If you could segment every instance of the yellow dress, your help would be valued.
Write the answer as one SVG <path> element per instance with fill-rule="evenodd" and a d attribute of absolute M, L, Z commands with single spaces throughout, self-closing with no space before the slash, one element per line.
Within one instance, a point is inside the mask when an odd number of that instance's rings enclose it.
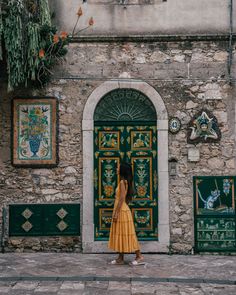
<path fill-rule="evenodd" d="M 108 243 L 108 248 L 115 250 L 116 252 L 123 253 L 129 253 L 134 252 L 141 249 L 140 248 L 136 234 L 133 220 L 131 211 L 129 207 L 125 201 L 124 201 L 121 206 L 120 210 L 118 214 L 118 217 L 116 222 L 112 222 L 110 230 L 109 242 Z M 113 212 L 115 212 L 117 206 L 119 201 L 120 195 L 120 184 L 119 184 L 116 190 L 116 194 L 114 207 Z"/>

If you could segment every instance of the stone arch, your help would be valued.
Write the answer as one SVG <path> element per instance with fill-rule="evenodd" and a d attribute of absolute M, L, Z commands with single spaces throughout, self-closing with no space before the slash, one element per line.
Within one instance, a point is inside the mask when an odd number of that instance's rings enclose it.
<path fill-rule="evenodd" d="M 94 241 L 93 200 L 93 140 L 94 122 L 93 120 L 94 112 L 98 103 L 105 94 L 113 90 L 120 88 L 129 88 L 138 90 L 147 96 L 153 104 L 156 110 L 157 116 L 158 148 L 158 173 L 159 195 L 159 206 L 158 212 L 159 220 L 158 225 L 159 237 L 159 241 L 144 241 L 140 242 L 143 252 L 168 252 L 169 242 L 170 242 L 169 225 L 169 191 L 168 186 L 169 182 L 168 169 L 168 114 L 164 103 L 158 92 L 151 86 L 145 82 L 108 81 L 102 84 L 93 91 L 89 97 L 84 108 L 82 125 L 83 137 L 83 205 L 82 242 L 83 252 L 88 253 L 100 253 L 109 252 L 107 246 L 107 242 L 99 241 Z"/>

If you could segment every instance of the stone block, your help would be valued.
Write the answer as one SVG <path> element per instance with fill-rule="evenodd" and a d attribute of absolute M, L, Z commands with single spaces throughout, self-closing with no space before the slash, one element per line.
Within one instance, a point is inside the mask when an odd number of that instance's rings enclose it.
<path fill-rule="evenodd" d="M 134 64 L 130 67 L 129 72 L 132 73 L 133 78 L 143 79 L 148 78 L 156 78 L 154 73 L 156 68 L 156 65 L 148 64 Z"/>
<path fill-rule="evenodd" d="M 75 168 L 70 166 L 68 166 L 67 168 L 66 166 L 65 173 L 66 174 L 76 174 L 77 172 Z"/>
<path fill-rule="evenodd" d="M 43 195 L 50 195 L 59 193 L 59 190 L 53 189 L 42 189 L 41 192 Z"/>
<path fill-rule="evenodd" d="M 187 64 L 183 63 L 173 62 L 174 63 L 166 64 L 162 63 L 158 64 L 155 64 L 154 73 L 154 78 L 159 79 L 164 79 L 183 78 L 187 78 L 188 76 L 188 68 Z"/>
<path fill-rule="evenodd" d="M 172 234 L 175 235 L 182 235 L 182 229 L 180 228 L 175 228 L 172 230 Z"/>
<path fill-rule="evenodd" d="M 77 181 L 75 177 L 71 177 L 67 176 L 68 177 L 65 177 L 63 181 L 63 185 L 68 185 L 66 184 L 75 185 Z"/>
<path fill-rule="evenodd" d="M 189 74 L 190 78 L 204 79 L 219 78 L 227 76 L 227 67 L 226 63 L 218 63 L 214 62 L 210 63 L 202 63 L 198 62 L 200 63 L 190 63 L 189 70 Z"/>
<path fill-rule="evenodd" d="M 218 51 L 220 52 L 216 52 L 213 57 L 214 60 L 222 62 L 226 62 L 228 58 L 228 52 L 224 51 Z"/>
<path fill-rule="evenodd" d="M 224 166 L 224 160 L 217 157 L 212 157 L 214 158 L 210 158 L 207 163 L 208 163 L 208 167 L 215 171 L 223 168 Z"/>
<path fill-rule="evenodd" d="M 226 167 L 230 169 L 234 169 L 235 167 L 235 159 L 231 159 L 227 161 L 226 162 Z"/>
<path fill-rule="evenodd" d="M 194 102 L 190 100 L 190 102 L 189 100 L 186 104 L 186 108 L 187 110 L 191 109 L 195 109 L 198 105 L 198 103 L 194 103 Z"/>
<path fill-rule="evenodd" d="M 174 56 L 173 60 L 176 62 L 182 63 L 185 62 L 185 55 L 179 54 L 178 54 Z"/>
<path fill-rule="evenodd" d="M 200 152 L 198 148 L 188 148 L 188 161 L 191 162 L 196 162 L 200 161 Z"/>
<path fill-rule="evenodd" d="M 145 64 L 146 62 L 146 58 L 144 54 L 142 54 L 138 55 L 134 60 L 134 63 L 139 64 Z"/>
<path fill-rule="evenodd" d="M 213 113 L 216 117 L 218 121 L 218 123 L 223 123 L 223 124 L 227 123 L 227 112 L 225 111 L 214 111 Z"/>
<path fill-rule="evenodd" d="M 209 62 L 213 61 L 212 57 L 210 57 L 206 54 L 208 53 L 200 52 L 193 52 L 191 59 L 191 63 L 197 62 L 195 63 L 205 62 Z"/>
<path fill-rule="evenodd" d="M 155 63 L 164 63 L 166 61 L 170 60 L 170 56 L 165 53 L 161 51 L 155 51 L 150 57 L 150 62 Z"/>
<path fill-rule="evenodd" d="M 190 88 L 191 93 L 192 92 L 197 92 L 199 90 L 199 86 L 197 85 L 196 85 Z"/>
<path fill-rule="evenodd" d="M 115 78 L 116 76 L 116 78 L 120 76 L 120 74 L 124 72 L 124 69 L 120 66 L 115 66 L 112 64 L 107 64 L 109 65 L 104 65 L 103 67 L 102 76 L 105 77 L 109 78 L 113 77 Z M 133 76 L 133 73 L 132 74 Z"/>

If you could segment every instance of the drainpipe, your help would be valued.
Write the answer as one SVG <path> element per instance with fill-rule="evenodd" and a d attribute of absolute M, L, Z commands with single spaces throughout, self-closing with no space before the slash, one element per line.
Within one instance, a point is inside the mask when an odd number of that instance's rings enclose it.
<path fill-rule="evenodd" d="M 229 9 L 230 19 L 229 36 L 229 44 L 228 53 L 229 51 L 228 58 L 228 70 L 229 82 L 231 85 L 232 81 L 231 71 L 232 63 L 232 58 L 233 54 L 232 43 L 233 27 L 233 0 L 229 0 Z"/>
<path fill-rule="evenodd" d="M 1 252 L 4 253 L 5 251 L 4 246 L 5 248 L 5 232 L 6 216 L 6 209 L 4 206 L 2 209 L 2 229 L 0 239 Z"/>

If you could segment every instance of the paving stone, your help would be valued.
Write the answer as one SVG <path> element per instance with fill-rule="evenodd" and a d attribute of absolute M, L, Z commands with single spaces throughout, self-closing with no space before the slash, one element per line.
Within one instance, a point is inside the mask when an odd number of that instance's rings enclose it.
<path fill-rule="evenodd" d="M 142 282 L 132 282 L 131 286 L 131 290 L 132 294 L 147 294 L 148 291 L 151 294 L 155 293 L 156 288 L 157 289 L 156 285 L 148 283 Z"/>
<path fill-rule="evenodd" d="M 108 291 L 113 290 L 126 290 L 124 291 L 129 290 L 130 292 L 131 288 L 131 283 L 123 282 L 110 281 L 108 287 Z"/>
<path fill-rule="evenodd" d="M 59 286 L 40 286 L 35 289 L 36 292 L 42 292 L 47 293 L 45 294 L 52 292 L 50 293 L 55 292 L 57 292 L 59 290 Z"/>
<path fill-rule="evenodd" d="M 60 288 L 60 290 L 65 290 L 63 289 L 69 290 L 67 289 L 72 290 L 83 290 L 85 286 L 84 283 L 85 282 L 63 282 Z"/>
<path fill-rule="evenodd" d="M 109 281 L 93 281 L 91 282 L 86 282 L 86 287 L 102 288 L 103 289 L 108 288 Z"/>
<path fill-rule="evenodd" d="M 94 295 L 103 295 L 107 294 L 107 289 L 96 288 L 92 287 L 86 287 L 83 294 L 86 295 L 91 295 L 89 294 Z"/>
<path fill-rule="evenodd" d="M 60 288 L 62 284 L 62 282 L 52 281 L 40 281 L 40 278 L 39 280 L 38 287 L 55 287 Z"/>
<path fill-rule="evenodd" d="M 131 291 L 117 290 L 111 290 L 107 292 L 106 295 L 131 295 L 132 294 Z"/>
<path fill-rule="evenodd" d="M 121 267 L 112 267 L 105 262 L 112 260 L 110 254 L 97 255 L 95 254 L 58 254 L 50 253 L 46 254 L 38 253 L 23 253 L 18 255 L 10 253 L 0 256 L 0 262 L 4 259 L 0 273 L 0 295 L 80 295 L 101 295 L 139 295 L 155 294 L 162 295 L 236 295 L 236 274 L 235 268 L 236 262 L 236 256 L 196 255 L 145 255 L 148 267 L 140 267 L 136 268 L 125 265 Z M 132 259 L 132 256 L 127 255 L 127 261 Z"/>
<path fill-rule="evenodd" d="M 180 295 L 190 295 L 188 294 L 197 295 L 204 295 L 204 293 L 201 289 L 201 287 L 195 287 L 183 286 L 180 290 L 180 292 L 179 290 Z"/>
<path fill-rule="evenodd" d="M 17 282 L 12 288 L 13 290 L 17 290 L 15 289 L 19 290 L 23 289 L 24 290 L 33 290 L 38 286 L 38 282 Z"/>
<path fill-rule="evenodd" d="M 10 287 L 8 286 L 13 287 L 16 283 L 17 282 L 9 281 L 0 281 L 0 287 Z"/>
<path fill-rule="evenodd" d="M 179 289 L 178 285 L 177 285 L 173 283 L 166 283 L 162 284 L 164 283 L 158 284 L 159 283 L 155 284 L 156 290 L 155 289 L 155 294 L 162 295 L 170 295 L 177 294 L 179 295 Z M 180 286 L 182 285 L 181 283 Z"/>
<path fill-rule="evenodd" d="M 211 285 L 201 284 L 201 287 L 204 295 L 235 295 L 236 293 L 236 284 L 235 286 L 227 285 Z"/>
<path fill-rule="evenodd" d="M 13 290 L 13 289 L 9 291 L 10 292 L 6 294 L 9 295 L 35 295 L 34 291 L 32 290 L 28 291 L 30 290 Z M 52 294 L 46 294 L 48 295 L 52 295 Z M 56 295 L 54 293 L 53 295 Z M 40 294 L 42 295 L 42 293 Z"/>
<path fill-rule="evenodd" d="M 84 290 L 61 290 L 57 293 L 55 294 L 58 295 L 82 295 L 86 294 L 84 292 Z"/>
<path fill-rule="evenodd" d="M 9 292 L 11 288 L 10 286 L 0 286 L 0 294 L 4 294 Z"/>

